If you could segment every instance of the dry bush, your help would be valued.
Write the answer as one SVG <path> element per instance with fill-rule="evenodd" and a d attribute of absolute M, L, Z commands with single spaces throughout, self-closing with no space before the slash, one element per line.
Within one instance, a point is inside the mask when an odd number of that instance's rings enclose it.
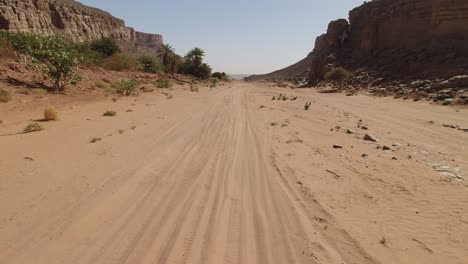
<path fill-rule="evenodd" d="M 1 89 L 0 90 L 0 102 L 1 102 L 5 103 L 11 100 L 11 95 L 8 91 Z"/>
<path fill-rule="evenodd" d="M 116 116 L 117 114 L 115 111 L 109 110 L 105 112 L 104 111 L 103 116 L 109 117 Z"/>
<path fill-rule="evenodd" d="M 44 120 L 49 121 L 57 121 L 58 119 L 58 113 L 55 109 L 51 107 L 47 107 L 44 111 Z"/>
<path fill-rule="evenodd" d="M 31 123 L 29 124 L 24 128 L 23 133 L 29 133 L 41 131 L 43 130 L 43 127 L 38 123 Z"/>

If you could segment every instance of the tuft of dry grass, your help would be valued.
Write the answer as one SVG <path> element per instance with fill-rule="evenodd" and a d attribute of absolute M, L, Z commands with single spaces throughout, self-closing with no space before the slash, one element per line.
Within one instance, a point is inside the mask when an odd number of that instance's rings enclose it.
<path fill-rule="evenodd" d="M 38 123 L 31 123 L 29 124 L 24 128 L 23 133 L 29 133 L 36 132 L 44 130 L 44 128 Z"/>
<path fill-rule="evenodd" d="M 58 113 L 55 109 L 51 107 L 46 107 L 44 111 L 44 120 L 47 121 L 57 121 L 58 119 Z"/>
<path fill-rule="evenodd" d="M 99 138 L 95 137 L 97 138 L 92 138 L 90 141 L 90 143 L 94 143 L 98 142 L 102 140 L 103 139 Z"/>
<path fill-rule="evenodd" d="M 1 89 L 0 90 L 0 102 L 5 103 L 11 100 L 11 95 L 8 91 Z"/>
<path fill-rule="evenodd" d="M 387 241 L 385 237 L 386 236 L 382 236 L 381 240 L 379 241 L 380 243 L 381 244 L 385 246 L 386 246 Z"/>
<path fill-rule="evenodd" d="M 16 92 L 16 93 L 21 94 L 27 95 L 31 94 L 31 90 L 24 87 L 19 88 Z"/>
<path fill-rule="evenodd" d="M 106 111 L 103 113 L 103 116 L 110 117 L 116 116 L 118 114 L 114 111 L 110 110 Z"/>

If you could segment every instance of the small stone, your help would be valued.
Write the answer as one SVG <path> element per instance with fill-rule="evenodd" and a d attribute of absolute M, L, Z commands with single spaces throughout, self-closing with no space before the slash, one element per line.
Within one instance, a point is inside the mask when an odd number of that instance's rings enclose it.
<path fill-rule="evenodd" d="M 368 130 L 368 127 L 366 126 L 361 126 L 360 128 L 363 130 Z"/>
<path fill-rule="evenodd" d="M 383 149 L 385 151 L 389 151 L 392 149 L 387 146 L 383 146 L 382 150 Z"/>
<path fill-rule="evenodd" d="M 348 129 L 347 129 L 346 133 L 349 134 L 354 134 L 354 132 L 352 130 Z"/>
<path fill-rule="evenodd" d="M 396 157 L 392 157 L 392 160 L 397 160 L 397 158 Z"/>
<path fill-rule="evenodd" d="M 367 133 L 364 137 L 364 139 L 365 141 L 378 142 L 377 136 L 376 138 L 375 136 L 368 134 Z"/>
<path fill-rule="evenodd" d="M 369 154 L 364 153 L 360 156 L 364 158 L 369 156 L 367 155 Z"/>
<path fill-rule="evenodd" d="M 333 148 L 337 149 L 341 149 L 344 148 L 340 145 L 335 145 L 337 144 L 333 145 Z"/>

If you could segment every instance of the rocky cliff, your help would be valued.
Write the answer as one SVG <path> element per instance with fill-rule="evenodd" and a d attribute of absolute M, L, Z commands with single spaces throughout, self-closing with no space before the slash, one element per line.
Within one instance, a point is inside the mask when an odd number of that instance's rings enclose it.
<path fill-rule="evenodd" d="M 342 19 L 330 23 L 326 34 L 318 37 L 313 52 L 307 57 L 308 65 L 308 77 L 310 85 L 315 85 L 322 80 L 325 72 L 336 66 L 342 66 L 355 71 L 365 71 L 375 79 L 391 80 L 400 79 L 413 79 L 434 77 L 447 78 L 455 75 L 468 73 L 468 0 L 375 0 L 366 3 L 350 12 L 349 21 Z M 304 78 L 305 71 L 301 70 L 282 79 L 298 82 Z M 260 77 L 266 78 L 281 77 L 278 73 L 285 73 L 284 69 L 271 74 Z"/>
<path fill-rule="evenodd" d="M 80 42 L 89 41 L 106 37 L 111 37 L 120 41 L 127 48 L 150 50 L 158 47 L 164 42 L 161 35 L 138 32 L 131 28 L 125 26 L 124 21 L 115 17 L 104 11 L 86 6 L 73 0 L 0 0 L 0 29 L 12 32 L 30 32 L 44 34 L 52 34 L 56 33 L 65 35 L 75 41 Z"/>
<path fill-rule="evenodd" d="M 351 11 L 349 18 L 349 24 L 342 22 L 332 22 L 329 28 L 336 28 L 333 32 L 328 31 L 324 38 L 337 38 L 341 42 L 329 43 L 315 49 L 315 53 L 327 55 L 331 60 L 312 62 L 310 79 L 313 84 L 323 76 L 313 71 L 329 64 L 340 64 L 351 69 L 366 68 L 387 79 L 394 77 L 401 78 L 424 78 L 437 76 L 444 77 L 463 72 L 467 69 L 468 63 L 468 0 L 373 0 Z"/>

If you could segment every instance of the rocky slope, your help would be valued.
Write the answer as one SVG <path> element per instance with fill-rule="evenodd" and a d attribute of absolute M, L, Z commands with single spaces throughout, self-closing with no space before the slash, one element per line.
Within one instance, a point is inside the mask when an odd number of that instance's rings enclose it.
<path fill-rule="evenodd" d="M 312 53 L 304 59 L 288 67 L 268 74 L 262 75 L 255 75 L 249 76 L 245 79 L 249 81 L 257 81 L 261 80 L 274 81 L 288 81 L 303 85 L 308 83 L 308 76 L 309 68 L 311 63 Z"/>
<path fill-rule="evenodd" d="M 402 94 L 417 92 L 423 95 L 437 93 L 448 88 L 455 88 L 450 91 L 444 91 L 444 95 L 435 97 L 445 99 L 459 96 L 464 100 L 468 96 L 465 85 L 468 85 L 468 62 L 468 1 L 464 0 L 375 0 L 366 3 L 350 12 L 349 21 L 342 19 L 330 22 L 327 33 L 317 38 L 314 50 L 308 57 L 309 65 L 306 65 L 308 73 L 303 69 L 287 75 L 286 80 L 299 82 L 308 74 L 309 85 L 316 85 L 323 79 L 324 73 L 334 67 L 343 66 L 355 72 L 355 77 L 350 84 L 384 88 L 378 91 L 400 92 L 402 87 L 409 88 Z M 281 74 L 289 72 L 285 69 L 259 78 L 283 77 Z M 448 83 L 456 83 L 457 87 L 449 87 Z M 449 81 L 454 75 L 458 77 Z"/>
<path fill-rule="evenodd" d="M 137 51 L 147 51 L 159 47 L 163 42 L 162 36 L 155 34 L 149 34 L 136 31 L 132 28 L 126 27 L 124 21 L 115 17 L 104 11 L 94 8 L 86 6 L 73 0 L 0 0 L 0 29 L 12 32 L 29 32 L 45 34 L 51 34 L 56 33 L 65 35 L 75 41 L 80 42 L 90 41 L 104 37 L 112 37 L 122 42 L 122 46 L 126 49 Z"/>

